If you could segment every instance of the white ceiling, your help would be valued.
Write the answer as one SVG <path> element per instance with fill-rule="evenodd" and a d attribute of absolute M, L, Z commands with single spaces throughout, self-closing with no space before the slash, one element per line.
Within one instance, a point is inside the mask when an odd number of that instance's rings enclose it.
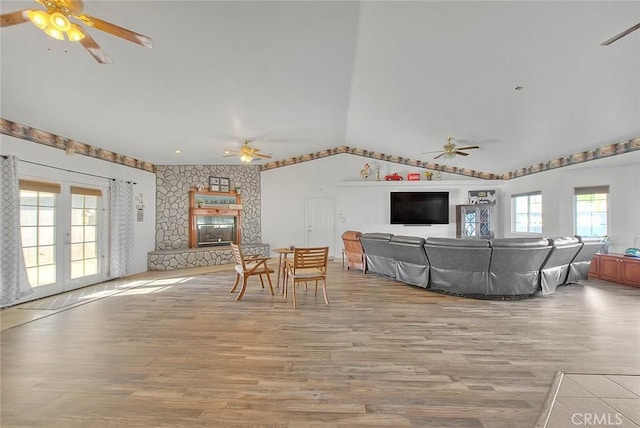
<path fill-rule="evenodd" d="M 1 117 L 156 164 L 239 164 L 236 158 L 222 157 L 225 148 L 239 148 L 241 138 L 259 137 L 255 144 L 276 160 L 343 145 L 428 161 L 435 155 L 422 153 L 440 149 L 450 134 L 465 144 L 481 145 L 466 158 L 459 157 L 439 163 L 489 172 L 499 173 L 640 136 L 640 30 L 604 48 L 599 43 L 640 21 L 640 1 L 570 2 L 430 2 L 326 2 L 102 1 L 85 1 L 86 13 L 152 37 L 155 47 L 147 49 L 93 29 L 91 35 L 113 59 L 113 64 L 100 65 L 78 44 L 50 39 L 30 23 L 1 29 Z M 24 8 L 39 8 L 35 1 L 2 1 L 2 13 Z"/>

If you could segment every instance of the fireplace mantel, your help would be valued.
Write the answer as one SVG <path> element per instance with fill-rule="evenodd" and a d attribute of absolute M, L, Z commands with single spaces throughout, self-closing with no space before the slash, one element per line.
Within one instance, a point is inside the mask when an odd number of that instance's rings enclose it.
<path fill-rule="evenodd" d="M 197 248 L 223 246 L 228 246 L 232 243 L 240 244 L 241 230 L 241 223 L 240 219 L 242 208 L 240 195 L 235 192 L 220 192 L 200 191 L 191 188 L 190 192 L 189 225 L 189 248 Z"/>

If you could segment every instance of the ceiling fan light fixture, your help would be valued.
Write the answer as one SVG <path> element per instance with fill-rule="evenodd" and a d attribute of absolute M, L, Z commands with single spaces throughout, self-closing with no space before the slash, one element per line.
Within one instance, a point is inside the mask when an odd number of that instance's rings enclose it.
<path fill-rule="evenodd" d="M 64 33 L 57 29 L 51 26 L 48 26 L 48 27 L 44 29 L 45 34 L 52 38 L 63 41 L 64 39 Z"/>
<path fill-rule="evenodd" d="M 66 16 L 59 12 L 55 12 L 50 15 L 49 19 L 50 23 L 54 28 L 63 33 L 68 31 L 71 27 L 71 23 Z"/>
<path fill-rule="evenodd" d="M 85 38 L 85 35 L 77 24 L 71 24 L 70 28 L 67 32 L 67 36 L 70 41 L 79 41 Z"/>
<path fill-rule="evenodd" d="M 254 159 L 253 158 L 251 155 L 245 154 L 243 154 L 240 156 L 240 160 L 243 162 L 249 163 L 250 162 Z"/>
<path fill-rule="evenodd" d="M 45 11 L 39 10 L 38 11 L 32 10 L 27 11 L 27 15 L 31 22 L 37 27 L 42 30 L 44 30 L 48 27 L 50 20 L 49 14 Z"/>

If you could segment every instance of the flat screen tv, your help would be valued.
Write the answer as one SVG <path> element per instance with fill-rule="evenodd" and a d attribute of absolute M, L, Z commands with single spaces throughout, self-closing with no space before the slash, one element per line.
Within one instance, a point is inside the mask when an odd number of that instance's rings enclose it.
<path fill-rule="evenodd" d="M 390 192 L 390 224 L 416 225 L 445 224 L 449 224 L 449 192 Z"/>

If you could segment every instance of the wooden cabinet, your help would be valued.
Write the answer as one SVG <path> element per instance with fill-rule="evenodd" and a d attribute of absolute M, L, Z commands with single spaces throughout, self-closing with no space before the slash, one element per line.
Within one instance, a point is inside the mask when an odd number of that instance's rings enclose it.
<path fill-rule="evenodd" d="M 495 221 L 495 204 L 479 204 L 475 205 L 456 205 L 456 237 L 467 239 L 490 239 L 494 237 Z"/>
<path fill-rule="evenodd" d="M 608 281 L 634 286 L 640 287 L 640 259 L 625 257 L 619 254 L 597 254 L 591 264 L 590 276 Z"/>
<path fill-rule="evenodd" d="M 599 278 L 599 256 L 597 253 L 592 260 L 590 266 L 589 272 L 588 273 L 589 277 L 598 278 Z"/>
<path fill-rule="evenodd" d="M 227 246 L 233 243 L 240 244 L 241 231 L 240 226 L 240 217 L 242 208 L 240 195 L 235 192 L 218 192 L 198 191 L 193 188 L 190 192 L 190 199 L 189 220 L 190 248 L 221 246 Z"/>

